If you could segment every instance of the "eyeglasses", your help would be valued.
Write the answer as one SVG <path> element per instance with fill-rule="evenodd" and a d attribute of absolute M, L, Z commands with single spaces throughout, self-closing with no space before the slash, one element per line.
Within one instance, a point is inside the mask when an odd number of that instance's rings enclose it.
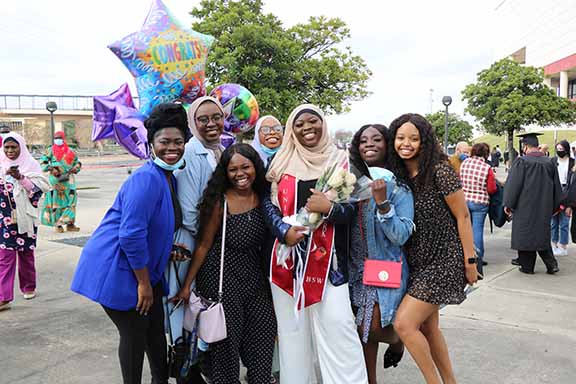
<path fill-rule="evenodd" d="M 210 117 L 208 116 L 200 116 L 195 119 L 203 125 L 208 125 L 210 121 L 215 122 L 213 123 L 218 123 L 222 120 L 223 116 L 222 114 L 215 114 Z"/>
<path fill-rule="evenodd" d="M 277 125 L 272 127 L 265 126 L 261 127 L 260 130 L 264 135 L 267 135 L 274 132 L 275 133 L 281 133 L 283 132 L 283 128 L 281 125 Z"/>

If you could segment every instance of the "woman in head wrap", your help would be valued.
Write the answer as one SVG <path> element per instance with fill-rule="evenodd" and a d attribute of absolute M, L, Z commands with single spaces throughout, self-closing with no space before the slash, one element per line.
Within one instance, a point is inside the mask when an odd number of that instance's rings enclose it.
<path fill-rule="evenodd" d="M 76 269 L 71 288 L 75 292 L 99 303 L 116 326 L 120 334 L 119 355 L 124 384 L 141 384 L 144 353 L 148 356 L 153 383 L 168 384 L 167 359 L 167 348 L 164 330 L 164 311 L 162 302 L 163 288 L 162 280 L 173 248 L 174 232 L 182 226 L 182 215 L 176 195 L 176 182 L 172 171 L 182 168 L 185 164 L 183 159 L 185 142 L 188 132 L 186 113 L 181 104 L 166 103 L 158 105 L 144 124 L 148 132 L 151 159 L 129 177 L 122 186 L 113 204 L 84 248 Z"/>
<path fill-rule="evenodd" d="M 50 173 L 49 180 L 53 188 L 53 190 L 46 194 L 41 218 L 44 225 L 56 227 L 56 231 L 60 233 L 64 232 L 64 224 L 68 232 L 79 232 L 79 228 L 75 225 L 76 217 L 76 211 L 77 195 L 74 175 L 80 171 L 81 165 L 75 152 L 67 146 L 64 132 L 59 131 L 54 134 L 54 144 L 45 155 L 43 155 L 40 161 L 43 171 Z"/>
<path fill-rule="evenodd" d="M 322 111 L 314 105 L 304 104 L 292 111 L 287 122 L 283 145 L 271 162 L 267 176 L 272 188 L 271 199 L 264 202 L 270 226 L 277 239 L 272 252 L 271 269 L 272 293 L 278 324 L 281 382 L 290 383 L 311 383 L 313 372 L 313 337 L 317 346 L 323 382 L 327 384 L 336 383 L 368 383 L 361 344 L 357 334 L 350 303 L 346 272 L 348 253 L 348 225 L 354 214 L 354 207 L 349 204 L 332 203 L 321 193 L 313 190 L 317 180 L 323 173 L 330 157 L 337 149 L 330 139 L 326 122 Z M 291 226 L 282 221 L 282 217 L 293 215 L 304 205 L 309 211 L 323 214 L 325 219 L 322 225 L 308 237 L 303 234 L 304 227 Z M 277 263 L 276 251 L 280 242 L 299 247 L 303 257 L 300 262 L 290 259 L 285 265 Z M 294 296 L 294 284 L 301 284 L 304 295 L 298 304 Z M 295 270 L 304 270 L 303 276 L 295 283 L 294 274 Z M 310 248 L 307 241 L 312 241 Z"/>
<path fill-rule="evenodd" d="M 33 299 L 36 294 L 36 275 L 34 261 L 34 252 L 36 245 L 36 236 L 39 223 L 39 215 L 38 202 L 42 194 L 50 189 L 49 181 L 43 175 L 39 164 L 28 151 L 23 137 L 16 133 L 6 133 L 3 139 L 3 147 L 0 153 L 0 218 L 0 262 L 0 310 L 9 308 L 9 304 L 13 299 L 13 292 L 17 258 L 20 288 L 25 299 Z"/>
<path fill-rule="evenodd" d="M 252 147 L 257 151 L 265 165 L 267 165 L 271 157 L 279 150 L 282 143 L 283 135 L 283 128 L 278 119 L 271 115 L 267 115 L 260 118 L 257 122 L 255 127 L 254 138 L 252 142 Z"/>

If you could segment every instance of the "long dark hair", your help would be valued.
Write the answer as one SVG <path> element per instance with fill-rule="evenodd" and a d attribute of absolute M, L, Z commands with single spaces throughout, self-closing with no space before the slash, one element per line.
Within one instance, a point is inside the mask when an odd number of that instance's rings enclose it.
<path fill-rule="evenodd" d="M 222 154 L 219 162 L 213 174 L 206 187 L 201 201 L 198 206 L 199 212 L 199 228 L 201 232 L 211 218 L 212 213 L 217 204 L 222 204 L 224 199 L 225 192 L 232 187 L 232 185 L 227 174 L 227 169 L 231 159 L 236 154 L 243 156 L 252 162 L 255 168 L 256 176 L 251 188 L 256 192 L 261 202 L 265 194 L 266 185 L 264 164 L 256 151 L 249 144 L 239 143 L 228 147 Z"/>
<path fill-rule="evenodd" d="M 359 149 L 362 134 L 366 129 L 370 128 L 374 128 L 380 132 L 383 136 L 385 141 L 386 149 L 386 156 L 384 160 L 385 165 L 388 154 L 389 132 L 387 127 L 383 125 L 379 124 L 368 124 L 363 126 L 354 134 L 349 151 L 350 157 L 350 162 L 353 167 L 361 174 L 356 176 L 362 175 L 370 177 L 367 165 L 362 159 Z"/>
<path fill-rule="evenodd" d="M 396 176 L 399 179 L 412 187 L 430 185 L 434 180 L 434 176 L 436 165 L 447 160 L 447 156 L 443 152 L 439 145 L 432 125 L 421 115 L 412 113 L 408 113 L 397 118 L 390 124 L 389 133 L 390 139 L 388 142 L 388 167 Z M 418 156 L 418 173 L 415 179 L 412 180 L 409 175 L 404 160 L 400 158 L 395 149 L 395 139 L 398 129 L 407 122 L 412 123 L 419 131 L 421 141 Z"/>

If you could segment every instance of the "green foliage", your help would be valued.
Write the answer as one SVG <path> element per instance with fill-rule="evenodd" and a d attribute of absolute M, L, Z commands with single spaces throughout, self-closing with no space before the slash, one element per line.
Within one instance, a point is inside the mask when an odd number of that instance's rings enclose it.
<path fill-rule="evenodd" d="M 536 124 L 544 126 L 576 122 L 576 106 L 568 100 L 557 96 L 554 91 L 543 83 L 543 70 L 535 67 L 521 65 L 509 59 L 504 59 L 495 63 L 489 68 L 482 71 L 478 74 L 476 83 L 469 84 L 463 92 L 463 100 L 467 101 L 467 111 L 477 119 L 487 132 L 499 135 L 521 129 L 525 125 Z"/>
<path fill-rule="evenodd" d="M 458 115 L 454 113 L 448 113 L 448 144 L 455 144 L 461 141 L 465 141 L 469 142 L 473 136 L 473 126 Z M 444 138 L 445 116 L 445 111 L 439 111 L 435 113 L 426 115 L 426 119 L 432 124 L 439 142 L 443 144 Z"/>
<path fill-rule="evenodd" d="M 199 6 L 194 8 L 191 13 L 198 21 L 193 24 L 194 30 L 214 36 L 216 41 L 209 55 L 207 67 L 207 80 L 212 87 L 224 83 L 238 83 L 246 87 L 256 96 L 262 113 L 275 115 L 284 122 L 292 108 L 304 102 L 316 104 L 327 113 L 341 113 L 349 110 L 350 103 L 368 97 L 367 82 L 371 73 L 361 57 L 353 54 L 349 47 L 341 47 L 342 42 L 351 35 L 343 20 L 321 17 L 311 17 L 308 22 L 286 29 L 275 15 L 262 13 L 262 0 L 202 0 Z"/>

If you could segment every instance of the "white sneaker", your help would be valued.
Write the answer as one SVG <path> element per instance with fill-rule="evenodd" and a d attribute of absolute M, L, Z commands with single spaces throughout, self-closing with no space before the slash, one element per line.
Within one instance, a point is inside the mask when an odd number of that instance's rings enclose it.
<path fill-rule="evenodd" d="M 565 248 L 559 247 L 558 249 L 559 253 L 558 251 L 558 256 L 567 256 L 568 254 L 567 248 Z"/>
<path fill-rule="evenodd" d="M 30 300 L 35 298 L 36 296 L 36 292 L 34 291 L 30 292 L 27 292 L 23 294 L 23 298 L 26 300 Z"/>

